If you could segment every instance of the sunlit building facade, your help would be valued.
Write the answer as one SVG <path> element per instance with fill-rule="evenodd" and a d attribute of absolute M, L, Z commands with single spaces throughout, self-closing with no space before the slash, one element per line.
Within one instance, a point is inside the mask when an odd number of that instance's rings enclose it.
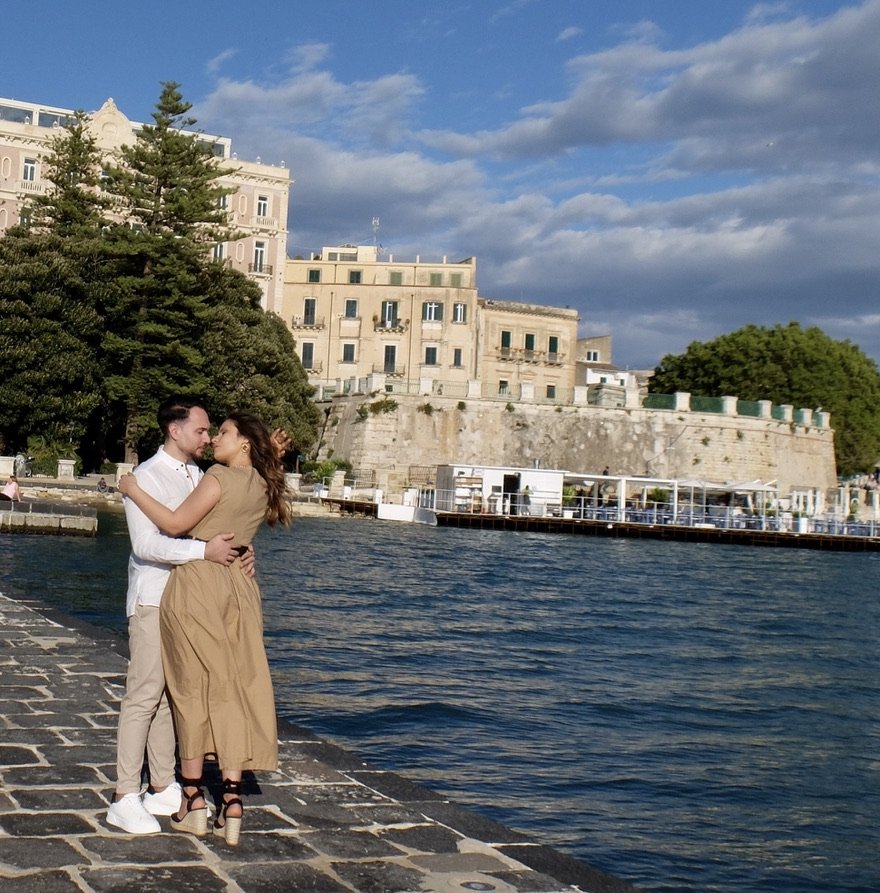
<path fill-rule="evenodd" d="M 293 331 L 302 364 L 320 395 L 361 391 L 403 392 L 511 399 L 570 399 L 574 382 L 574 365 L 578 318 L 576 311 L 479 298 L 477 289 L 475 257 L 459 261 L 382 258 L 376 246 L 325 246 L 320 254 L 287 261 L 281 316 Z"/>
<path fill-rule="evenodd" d="M 243 237 L 235 241 L 216 245 L 214 257 L 245 273 L 260 286 L 264 309 L 276 312 L 280 309 L 286 256 L 288 203 L 291 182 L 288 168 L 238 159 L 233 151 L 230 138 L 194 133 L 195 138 L 208 142 L 227 173 L 217 179 L 219 183 L 234 190 L 225 200 L 230 224 Z M 23 207 L 28 199 L 45 192 L 50 184 L 46 178 L 45 161 L 50 152 L 52 142 L 72 114 L 73 110 L 0 98 L 0 236 L 19 221 Z M 109 98 L 98 111 L 90 114 L 90 127 L 102 152 L 109 159 L 120 146 L 132 143 L 142 124 L 129 120 Z"/>

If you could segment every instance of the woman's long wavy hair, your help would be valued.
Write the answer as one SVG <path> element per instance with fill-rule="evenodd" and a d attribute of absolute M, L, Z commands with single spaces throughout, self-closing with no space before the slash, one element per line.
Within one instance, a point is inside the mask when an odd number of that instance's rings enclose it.
<path fill-rule="evenodd" d="M 226 419 L 234 423 L 240 435 L 250 441 L 250 456 L 253 467 L 266 482 L 268 499 L 266 521 L 271 526 L 290 523 L 292 508 L 287 492 L 283 465 L 277 455 L 268 429 L 264 423 L 253 414 L 241 411 L 235 411 L 228 414 Z"/>

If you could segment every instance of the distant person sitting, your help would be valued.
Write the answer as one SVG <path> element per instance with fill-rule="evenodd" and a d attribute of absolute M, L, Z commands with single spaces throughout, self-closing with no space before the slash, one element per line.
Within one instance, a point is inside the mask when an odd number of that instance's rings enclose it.
<path fill-rule="evenodd" d="M 21 501 L 22 497 L 20 488 L 15 474 L 10 476 L 8 481 L 2 489 L 2 495 L 4 499 L 11 501 Z"/>
<path fill-rule="evenodd" d="M 107 493 L 108 489 L 108 485 L 105 478 L 101 477 L 96 486 L 97 491 L 100 493 Z"/>

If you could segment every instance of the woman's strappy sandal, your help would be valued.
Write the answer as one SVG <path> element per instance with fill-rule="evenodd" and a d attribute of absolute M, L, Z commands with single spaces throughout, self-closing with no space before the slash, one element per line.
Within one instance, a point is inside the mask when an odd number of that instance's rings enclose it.
<path fill-rule="evenodd" d="M 213 834 L 220 837 L 224 837 L 228 846 L 234 846 L 238 845 L 243 816 L 228 816 L 229 807 L 236 804 L 243 808 L 243 803 L 240 797 L 242 782 L 223 779 L 223 803 L 213 826 Z M 230 799 L 226 799 L 227 795 L 231 795 Z M 223 823 L 219 823 L 222 817 Z"/>
<path fill-rule="evenodd" d="M 195 808 L 193 804 L 200 798 L 204 799 L 201 787 L 203 779 L 193 779 L 181 778 L 180 782 L 183 789 L 183 796 L 186 803 L 186 811 L 181 819 L 175 814 L 171 814 L 171 826 L 172 830 L 189 833 L 199 837 L 207 835 L 207 804 L 203 802 L 201 807 Z M 186 789 L 194 789 L 194 793 L 188 794 Z"/>

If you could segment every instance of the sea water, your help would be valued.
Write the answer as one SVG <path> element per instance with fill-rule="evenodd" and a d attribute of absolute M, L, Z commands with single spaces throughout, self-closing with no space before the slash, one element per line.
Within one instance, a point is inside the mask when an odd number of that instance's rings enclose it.
<path fill-rule="evenodd" d="M 302 519 L 289 530 L 263 531 L 256 540 L 267 643 L 279 713 L 383 767 L 408 776 L 492 818 L 651 891 L 771 892 L 880 890 L 880 604 L 876 595 L 880 556 L 435 528 L 353 519 Z M 0 589 L 41 599 L 101 625 L 123 630 L 127 536 L 121 515 L 102 515 L 97 540 L 5 535 Z"/>

